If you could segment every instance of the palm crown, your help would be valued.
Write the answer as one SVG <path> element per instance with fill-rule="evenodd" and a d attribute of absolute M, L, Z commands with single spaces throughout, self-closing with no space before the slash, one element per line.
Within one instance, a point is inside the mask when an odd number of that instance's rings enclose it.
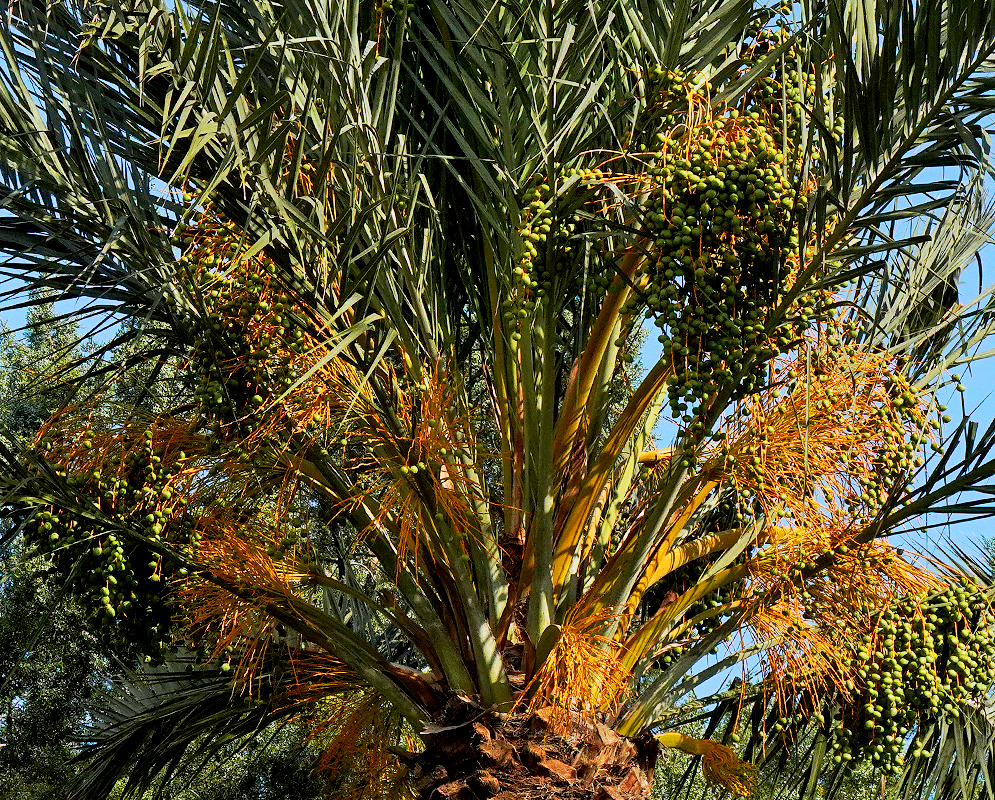
<path fill-rule="evenodd" d="M 742 794 L 752 773 L 728 748 L 672 729 L 701 712 L 713 738 L 741 737 L 750 759 L 811 743 L 803 762 L 808 789 L 862 751 L 914 792 L 974 792 L 986 690 L 995 673 L 987 648 L 988 601 L 975 584 L 954 582 L 885 538 L 937 510 L 982 516 L 992 434 L 967 421 L 941 434 L 936 394 L 953 365 L 973 359 L 992 324 L 988 291 L 962 303 L 958 288 L 993 226 L 983 187 L 995 33 L 986 5 L 958 0 L 883 8 L 834 1 L 777 8 L 743 2 L 660 3 L 205 3 L 197 9 L 142 0 L 134 3 L 12 7 L 4 29 L 0 116 L 4 193 L 0 235 L 11 276 L 85 304 L 80 315 L 124 317 L 128 325 L 91 360 L 101 385 L 48 421 L 29 450 L 5 448 L 7 504 L 22 533 L 93 601 L 94 624 L 126 631 L 154 664 L 132 682 L 161 678 L 161 700 L 138 692 L 106 729 L 81 792 L 107 789 L 129 762 L 147 765 L 133 784 L 178 761 L 190 744 L 251 731 L 262 721 L 303 714 L 342 793 L 389 791 L 395 777 L 426 797 L 521 793 L 530 780 L 640 797 L 660 744 L 702 757 L 708 775 Z M 630 363 L 645 325 L 662 353 L 644 376 Z M 173 674 L 169 644 L 182 641 L 205 666 L 190 677 Z M 704 700 L 694 695 L 741 661 L 754 673 Z M 144 390 L 121 395 L 120 383 L 139 369 Z M 657 447 L 661 413 L 673 440 Z"/>

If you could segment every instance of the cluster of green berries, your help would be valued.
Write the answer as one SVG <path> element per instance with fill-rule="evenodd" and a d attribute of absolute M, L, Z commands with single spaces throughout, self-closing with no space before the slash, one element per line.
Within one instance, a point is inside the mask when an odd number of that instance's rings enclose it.
<path fill-rule="evenodd" d="M 84 505 L 96 504 L 99 512 L 90 517 L 51 504 L 25 510 L 24 537 L 32 551 L 47 558 L 92 608 L 95 627 L 108 637 L 116 630 L 139 651 L 156 657 L 168 641 L 173 616 L 159 584 L 165 578 L 185 575 L 187 569 L 144 543 L 129 538 L 124 531 L 132 531 L 153 544 L 159 543 L 185 555 L 192 555 L 200 539 L 187 516 L 187 499 L 170 487 L 170 479 L 183 465 L 186 455 L 174 453 L 167 459 L 164 448 L 154 447 L 150 430 L 122 455 L 109 455 L 100 467 L 83 471 L 57 470 Z M 42 454 L 50 450 L 53 442 L 43 439 L 38 446 Z"/>
<path fill-rule="evenodd" d="M 191 287 L 202 299 L 204 312 L 190 323 L 200 333 L 195 337 L 190 373 L 194 378 L 193 397 L 208 417 L 229 425 L 235 424 L 249 426 L 270 397 L 280 395 L 301 377 L 293 356 L 305 349 L 305 333 L 292 315 L 290 297 L 269 289 L 269 274 L 234 267 L 233 255 L 202 254 L 194 247 L 182 257 L 190 262 L 191 272 L 204 276 L 203 285 L 210 288 Z"/>
<path fill-rule="evenodd" d="M 679 68 L 671 70 L 657 65 L 650 68 L 644 75 L 645 102 L 636 127 L 641 131 L 670 131 L 687 121 L 687 104 L 681 107 L 679 101 L 686 98 L 689 87 L 708 89 L 710 85 L 697 76 L 692 84 L 685 72 Z"/>
<path fill-rule="evenodd" d="M 539 302 L 550 293 L 557 281 L 577 279 L 577 264 L 582 251 L 576 242 L 582 216 L 577 213 L 578 207 L 591 197 L 603 176 L 600 170 L 565 167 L 559 171 L 554 181 L 546 180 L 531 186 L 523 195 L 521 221 L 518 231 L 518 247 L 508 289 L 503 305 L 504 322 L 515 342 L 521 338 L 518 328 L 532 313 Z M 603 285 L 611 278 L 607 262 L 598 260 L 590 268 L 588 278 L 593 285 Z"/>
<path fill-rule="evenodd" d="M 921 595 L 906 595 L 894 603 L 882 616 L 874 635 L 864 635 L 848 666 L 855 679 L 847 684 L 851 699 L 843 703 L 837 719 L 828 724 L 834 760 L 848 761 L 866 754 L 874 765 L 888 772 L 899 772 L 907 745 L 914 757 L 928 756 L 928 742 L 919 737 L 926 721 L 938 718 L 954 719 L 976 713 L 983 698 L 995 681 L 995 633 L 992 626 L 995 619 L 988 597 L 978 587 L 965 580 Z"/>
<path fill-rule="evenodd" d="M 816 112 L 816 104 L 820 103 L 828 139 L 822 137 L 819 142 L 820 147 L 830 146 L 835 147 L 844 134 L 844 123 L 842 115 L 833 113 L 828 98 L 819 99 L 814 71 L 797 69 L 797 52 L 789 46 L 771 74 L 763 77 L 753 83 L 747 95 L 749 103 L 769 108 L 774 129 L 791 142 L 800 142 L 803 134 L 802 121 Z M 760 31 L 757 35 L 750 59 L 754 64 L 769 55 L 772 50 L 782 46 L 792 34 L 786 28 L 769 28 Z M 818 164 L 821 158 L 817 147 L 811 155 Z M 782 70 L 781 65 L 788 67 Z"/>
<path fill-rule="evenodd" d="M 799 249 L 793 217 L 806 203 L 806 194 L 799 192 L 765 111 L 728 109 L 697 124 L 683 125 L 678 116 L 664 115 L 660 122 L 666 129 L 657 134 L 659 150 L 648 153 L 650 188 L 642 204 L 644 228 L 652 258 L 634 282 L 645 289 L 631 297 L 628 310 L 633 317 L 641 307 L 660 329 L 659 340 L 672 358 L 676 374 L 668 388 L 672 416 L 687 424 L 694 422 L 696 408 L 723 388 L 736 398 L 756 390 L 765 381 L 768 361 L 789 350 L 818 314 L 815 302 L 803 295 L 776 330 L 768 323 L 768 315 L 781 299 L 790 269 L 787 259 Z M 686 109 L 695 92 L 692 84 L 678 82 L 678 76 L 670 76 L 667 92 L 684 92 Z"/>
<path fill-rule="evenodd" d="M 860 476 L 862 494 L 854 500 L 868 514 L 873 516 L 882 508 L 894 491 L 894 487 L 900 485 L 925 462 L 919 451 L 928 439 L 928 431 L 922 427 L 916 411 L 921 400 L 916 388 L 909 386 L 894 400 L 890 407 L 883 406 L 872 412 L 872 417 L 878 421 L 878 431 L 881 442 L 874 457 L 871 474 Z"/>

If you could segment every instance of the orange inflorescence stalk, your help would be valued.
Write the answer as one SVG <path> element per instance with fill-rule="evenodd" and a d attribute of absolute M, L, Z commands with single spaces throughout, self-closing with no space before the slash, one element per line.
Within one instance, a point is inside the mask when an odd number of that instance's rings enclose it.
<path fill-rule="evenodd" d="M 400 718 L 374 693 L 361 691 L 328 699 L 321 704 L 321 717 L 313 723 L 309 739 L 323 748 L 316 769 L 326 775 L 335 797 L 347 800 L 388 800 L 398 796 L 404 769 L 389 748 L 402 737 Z"/>
<path fill-rule="evenodd" d="M 308 741 L 322 750 L 317 769 L 326 776 L 335 797 L 369 800 L 394 798 L 403 769 L 389 747 L 402 743 L 404 732 L 401 720 L 374 691 L 362 687 L 362 681 L 355 673 L 335 658 L 323 652 L 297 649 L 289 658 L 288 669 L 292 674 L 291 684 L 274 699 L 274 707 L 298 712 L 297 719 L 308 728 Z"/>
<path fill-rule="evenodd" d="M 726 432 L 726 443 L 713 449 L 703 469 L 734 483 L 742 505 L 764 523 L 747 562 L 751 572 L 741 596 L 756 599 L 756 610 L 745 619 L 744 641 L 774 641 L 765 654 L 772 690 L 781 696 L 803 690 L 815 694 L 829 683 L 841 687 L 850 676 L 839 673 L 841 651 L 867 629 L 874 611 L 889 603 L 895 595 L 923 591 L 937 584 L 935 575 L 922 564 L 867 533 L 874 520 L 898 499 L 916 467 L 915 450 L 928 439 L 927 403 L 904 380 L 888 356 L 839 344 L 829 347 L 815 339 L 794 358 L 776 362 L 770 391 L 747 398 Z"/>
<path fill-rule="evenodd" d="M 601 711 L 609 711 L 617 707 L 628 693 L 630 673 L 618 657 L 616 642 L 598 633 L 617 621 L 618 613 L 611 610 L 590 614 L 575 608 L 567 616 L 563 624 L 559 626 L 559 639 L 519 700 L 532 712 L 542 708 L 551 708 L 553 712 L 550 722 L 555 727 L 566 729 L 570 727 L 573 713 L 588 718 Z"/>
<path fill-rule="evenodd" d="M 383 420 L 375 407 L 360 398 L 356 401 L 350 441 L 362 446 L 361 454 L 353 454 L 351 443 L 343 454 L 345 462 L 364 478 L 356 486 L 355 503 L 371 498 L 380 512 L 375 523 L 391 522 L 396 526 L 398 551 L 402 559 L 427 557 L 440 562 L 447 560 L 437 545 L 438 535 L 454 535 L 459 540 L 480 536 L 472 506 L 475 501 L 476 483 L 467 477 L 467 469 L 476 469 L 477 452 L 468 410 L 459 410 L 454 389 L 449 385 L 447 371 L 437 363 L 419 384 L 406 386 L 399 377 L 391 381 L 397 388 L 393 409 L 394 421 Z"/>
<path fill-rule="evenodd" d="M 222 511 L 200 520 L 203 532 L 197 556 L 198 563 L 213 576 L 232 586 L 233 591 L 212 581 L 193 577 L 178 581 L 176 596 L 185 624 L 185 635 L 188 640 L 210 648 L 209 660 L 226 659 L 229 665 L 235 662 L 235 677 L 251 692 L 257 686 L 269 648 L 276 643 L 302 644 L 297 635 L 285 630 L 263 607 L 268 602 L 276 603 L 289 614 L 293 615 L 293 604 L 286 602 L 295 596 L 294 585 L 300 585 L 305 575 L 270 554 L 280 545 L 280 534 L 258 523 L 237 519 L 229 512 Z M 238 597 L 238 587 L 244 587 L 252 592 L 252 599 Z"/>

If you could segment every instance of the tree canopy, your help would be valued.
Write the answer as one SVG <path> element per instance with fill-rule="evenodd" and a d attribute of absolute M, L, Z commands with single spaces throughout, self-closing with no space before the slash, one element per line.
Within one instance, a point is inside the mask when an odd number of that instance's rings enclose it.
<path fill-rule="evenodd" d="M 101 796 L 123 777 L 133 792 L 246 742 L 262 727 L 290 719 L 306 727 L 333 797 L 647 797 L 661 746 L 699 758 L 705 777 L 740 795 L 751 791 L 757 764 L 793 764 L 789 788 L 810 795 L 839 786 L 852 761 L 868 760 L 910 797 L 991 797 L 989 690 L 995 678 L 988 580 L 969 562 L 963 575 L 891 537 L 990 514 L 995 426 L 945 415 L 945 393 L 984 351 L 995 320 L 978 255 L 994 228 L 987 129 L 995 80 L 993 9 L 965 0 L 902 3 L 591 0 L 531 3 L 208 0 L 196 6 L 151 0 L 47 5 L 21 0 L 0 22 L 0 238 L 12 305 L 71 300 L 72 316 L 119 329 L 65 374 L 69 394 L 28 443 L 11 436 L 0 446 L 0 487 L 9 524 L 85 602 L 90 626 L 123 638 L 145 657 L 97 727 L 75 796 Z M 643 336 L 657 336 L 660 354 L 644 373 L 632 361 Z"/>

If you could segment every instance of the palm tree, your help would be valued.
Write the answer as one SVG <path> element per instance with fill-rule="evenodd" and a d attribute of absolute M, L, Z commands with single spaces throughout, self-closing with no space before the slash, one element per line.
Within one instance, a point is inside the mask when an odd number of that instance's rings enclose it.
<path fill-rule="evenodd" d="M 31 289 L 72 301 L 67 313 L 123 328 L 92 355 L 86 385 L 26 449 L 3 448 L 5 506 L 21 532 L 92 603 L 94 626 L 122 630 L 149 656 L 97 733 L 76 796 L 103 796 L 124 773 L 132 790 L 233 748 L 272 720 L 308 724 L 334 796 L 646 798 L 661 746 L 700 758 L 706 775 L 738 794 L 749 792 L 754 762 L 788 755 L 805 792 L 833 784 L 851 758 L 869 757 L 911 796 L 991 796 L 986 689 L 994 682 L 985 591 L 888 537 L 928 529 L 937 513 L 974 519 L 989 514 L 994 429 L 940 418 L 942 390 L 977 357 L 994 325 L 990 289 L 961 297 L 995 221 L 986 193 L 986 125 L 995 81 L 995 20 L 987 4 L 966 0 L 873 4 L 827 0 L 776 6 L 742 0 L 541 2 L 276 2 L 176 4 L 156 0 L 48 5 L 22 0 L 4 15 L 0 77 L 1 240 L 13 304 Z M 645 376 L 631 360 L 647 327 L 661 346 Z M 704 719 L 704 738 L 679 728 Z"/>

